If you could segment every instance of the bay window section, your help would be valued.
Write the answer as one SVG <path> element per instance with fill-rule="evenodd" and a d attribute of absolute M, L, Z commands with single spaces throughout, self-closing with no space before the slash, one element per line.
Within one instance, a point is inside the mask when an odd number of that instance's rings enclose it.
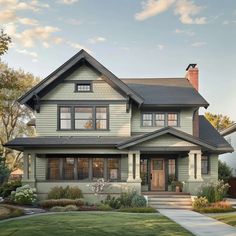
<path fill-rule="evenodd" d="M 105 107 L 98 107 L 94 108 L 96 109 L 96 129 L 107 129 L 107 108 Z"/>
<path fill-rule="evenodd" d="M 94 179 L 103 178 L 104 176 L 104 158 L 93 158 L 92 163 L 92 178 Z"/>
<path fill-rule="evenodd" d="M 63 130 L 68 130 L 72 128 L 71 125 L 71 107 L 60 107 L 60 129 Z"/>
<path fill-rule="evenodd" d="M 120 177 L 119 178 L 120 168 L 120 162 L 118 158 L 109 158 L 108 161 L 108 179 L 111 181 L 117 181 Z"/>
<path fill-rule="evenodd" d="M 93 129 L 93 111 L 92 107 L 75 107 L 75 129 Z"/>
<path fill-rule="evenodd" d="M 78 170 L 78 180 L 88 180 L 89 178 L 89 159 L 87 158 L 78 158 L 77 166 Z"/>
<path fill-rule="evenodd" d="M 48 161 L 48 179 L 51 180 L 60 180 L 60 159 L 56 158 L 49 158 Z"/>
<path fill-rule="evenodd" d="M 63 172 L 65 181 L 66 180 L 73 180 L 74 178 L 74 165 L 75 161 L 74 158 L 65 158 L 64 161 Z"/>

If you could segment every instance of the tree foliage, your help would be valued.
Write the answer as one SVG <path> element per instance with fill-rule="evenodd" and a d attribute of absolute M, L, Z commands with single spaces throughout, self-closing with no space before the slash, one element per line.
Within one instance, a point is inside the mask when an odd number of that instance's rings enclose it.
<path fill-rule="evenodd" d="M 228 116 L 225 116 L 221 114 L 213 114 L 209 112 L 206 112 L 205 115 L 206 119 L 219 131 L 221 131 L 226 128 L 228 127 L 234 123 Z"/>
<path fill-rule="evenodd" d="M 6 180 L 7 180 L 10 173 L 10 172 L 9 168 L 5 165 L 5 160 L 1 155 L 0 158 L 0 187 L 2 183 Z"/>
<path fill-rule="evenodd" d="M 9 45 L 11 42 L 11 38 L 5 33 L 4 32 L 2 29 L 0 32 L 0 56 L 4 54 L 8 51 Z"/>
<path fill-rule="evenodd" d="M 26 106 L 20 105 L 17 101 L 17 99 L 37 83 L 38 79 L 31 74 L 25 72 L 21 70 L 16 70 L 9 68 L 5 63 L 0 63 L 0 151 L 5 159 L 7 165 L 12 169 L 18 168 L 20 163 L 21 157 L 21 153 L 3 147 L 3 144 L 17 137 L 24 136 L 30 136 L 34 134 L 34 129 L 26 125 L 29 120 L 33 118 L 33 113 Z"/>
<path fill-rule="evenodd" d="M 228 182 L 229 178 L 233 177 L 232 176 L 232 168 L 229 167 L 226 163 L 219 160 L 218 165 L 218 178 L 219 180 L 223 180 L 224 182 Z"/>

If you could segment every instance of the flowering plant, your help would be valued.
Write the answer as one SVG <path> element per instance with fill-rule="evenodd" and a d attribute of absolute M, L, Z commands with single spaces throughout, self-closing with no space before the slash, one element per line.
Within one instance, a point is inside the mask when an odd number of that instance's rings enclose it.
<path fill-rule="evenodd" d="M 33 204 L 37 199 L 36 189 L 35 188 L 31 188 L 29 185 L 25 185 L 21 187 L 19 187 L 15 190 L 17 191 L 12 191 L 11 193 L 11 197 L 14 202 L 18 204 Z"/>
<path fill-rule="evenodd" d="M 94 183 L 88 185 L 90 188 L 91 186 L 91 189 L 95 196 L 96 195 L 97 195 L 103 192 L 105 188 L 106 187 L 108 186 L 107 182 L 105 182 L 103 178 L 99 178 L 101 179 L 96 179 L 98 180 Z"/>

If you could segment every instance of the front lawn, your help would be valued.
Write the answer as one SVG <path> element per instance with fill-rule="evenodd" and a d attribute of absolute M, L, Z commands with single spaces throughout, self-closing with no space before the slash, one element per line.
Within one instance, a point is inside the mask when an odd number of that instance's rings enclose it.
<path fill-rule="evenodd" d="M 11 221 L 11 222 L 0 223 L 0 236 L 32 236 L 46 235 L 67 236 L 81 235 L 86 236 L 96 235 L 97 236 L 110 235 L 117 236 L 115 235 L 129 236 L 133 235 L 140 236 L 148 235 L 168 236 L 188 236 L 193 235 L 177 224 L 171 221 L 166 217 L 155 214 L 115 213 L 107 213 L 99 212 L 95 213 L 79 212 L 71 213 L 64 213 L 49 215 L 36 216 L 24 219 Z"/>
<path fill-rule="evenodd" d="M 212 217 L 218 220 L 223 222 L 232 226 L 235 226 L 236 228 L 236 213 L 234 214 L 227 214 L 216 216 L 214 216 Z"/>

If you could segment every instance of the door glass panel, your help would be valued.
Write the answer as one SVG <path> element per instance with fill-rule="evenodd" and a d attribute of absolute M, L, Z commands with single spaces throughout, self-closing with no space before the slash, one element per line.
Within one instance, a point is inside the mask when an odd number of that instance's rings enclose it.
<path fill-rule="evenodd" d="M 153 170 L 163 170 L 163 160 L 153 160 Z"/>

